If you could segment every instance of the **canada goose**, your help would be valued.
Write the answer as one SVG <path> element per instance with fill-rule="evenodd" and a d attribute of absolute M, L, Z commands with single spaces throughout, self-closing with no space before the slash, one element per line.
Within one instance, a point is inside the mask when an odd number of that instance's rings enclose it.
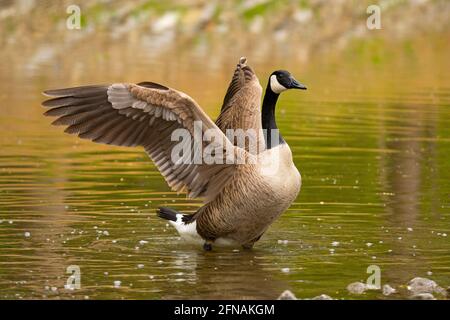
<path fill-rule="evenodd" d="M 168 220 L 177 230 L 182 238 L 203 244 L 204 250 L 211 250 L 213 243 L 239 245 L 250 249 L 276 218 L 288 208 L 300 190 L 301 177 L 292 160 L 292 155 L 289 147 L 280 135 L 273 141 L 272 131 L 277 131 L 275 119 L 275 106 L 280 93 L 289 89 L 307 89 L 286 71 L 275 71 L 270 76 L 260 114 L 259 105 L 262 91 L 256 76 L 250 68 L 245 65 L 245 59 L 241 59 L 238 74 L 234 76 L 225 98 L 222 113 L 229 108 L 237 113 L 219 121 L 225 127 L 241 124 L 245 127 L 263 128 L 269 132 L 264 136 L 265 150 L 255 155 L 233 144 L 192 98 L 182 92 L 153 82 L 129 83 L 119 83 L 108 85 L 95 85 L 45 91 L 44 94 L 53 98 L 43 102 L 43 106 L 51 108 L 44 115 L 59 117 L 51 124 L 67 126 L 65 132 L 100 143 L 123 146 L 142 146 L 172 189 L 178 192 L 186 192 L 190 198 L 202 197 L 205 204 L 193 214 L 184 214 L 165 207 L 159 208 L 158 216 Z M 186 161 L 192 154 L 183 152 L 181 159 L 174 161 L 172 151 L 179 146 L 179 140 L 175 141 L 172 136 L 177 129 L 184 129 L 189 138 L 195 139 L 197 129 L 208 138 L 201 140 L 200 146 L 188 146 L 194 157 L 202 147 L 213 145 L 214 155 L 219 161 L 209 164 L 205 161 Z M 239 114 L 238 106 L 255 112 Z M 259 116 L 247 122 L 239 117 Z M 227 162 L 230 155 L 239 161 Z M 234 124 L 224 119 L 234 119 Z M 253 104 L 249 108 L 248 100 Z"/>

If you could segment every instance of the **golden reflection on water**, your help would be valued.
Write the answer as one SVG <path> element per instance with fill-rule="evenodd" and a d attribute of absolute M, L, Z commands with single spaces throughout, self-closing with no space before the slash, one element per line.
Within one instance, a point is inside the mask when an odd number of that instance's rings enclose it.
<path fill-rule="evenodd" d="M 297 200 L 273 226 L 251 252 L 222 249 L 206 253 L 200 249 L 182 244 L 173 230 L 155 216 L 155 209 L 163 204 L 185 212 L 193 212 L 201 204 L 170 191 L 142 150 L 96 145 L 64 134 L 60 128 L 50 126 L 50 120 L 42 116 L 41 91 L 50 88 L 92 83 L 152 80 L 178 88 L 193 96 L 211 116 L 216 116 L 234 66 L 241 52 L 205 57 L 195 51 L 170 52 L 156 60 L 136 47 L 123 48 L 116 43 L 101 51 L 101 44 L 92 44 L 95 48 L 74 48 L 65 55 L 28 61 L 6 54 L 12 63 L 0 62 L 0 129 L 0 298 L 124 298 L 275 299 L 284 289 L 291 289 L 298 297 L 309 298 L 324 293 L 337 298 L 352 298 L 346 291 L 346 284 L 367 279 L 366 267 L 375 263 L 382 269 L 382 282 L 399 287 L 415 276 L 428 276 L 443 286 L 450 285 L 450 243 L 445 235 L 450 233 L 449 211 L 450 101 L 449 61 L 444 50 L 434 50 L 418 40 L 414 47 L 414 60 L 400 48 L 384 47 L 384 61 L 373 63 L 368 52 L 360 52 L 358 56 L 334 55 L 319 56 L 301 65 L 293 59 L 274 60 L 248 57 L 264 86 L 266 77 L 275 69 L 286 68 L 309 87 L 309 91 L 285 93 L 279 103 L 277 119 L 303 177 L 302 190 Z M 69 265 L 80 265 L 82 289 L 72 291 L 64 289 Z M 384 297 L 375 291 L 362 298 Z M 122 281 L 120 289 L 112 287 L 115 280 Z M 406 297 L 402 290 L 398 297 Z"/>

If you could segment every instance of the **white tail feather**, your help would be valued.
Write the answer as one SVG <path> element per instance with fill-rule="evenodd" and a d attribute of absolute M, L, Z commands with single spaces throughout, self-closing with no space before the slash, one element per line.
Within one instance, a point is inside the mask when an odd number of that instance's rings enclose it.
<path fill-rule="evenodd" d="M 205 241 L 198 233 L 196 229 L 196 221 L 186 224 L 182 220 L 184 214 L 176 214 L 176 221 L 169 221 L 170 224 L 174 226 L 177 231 L 182 239 L 189 243 L 198 244 L 203 244 Z M 226 246 L 224 247 L 231 246 L 238 246 L 238 244 L 235 240 L 228 238 L 219 238 L 214 241 L 214 245 L 221 246 L 219 247 Z"/>
<path fill-rule="evenodd" d="M 177 220 L 175 221 L 169 221 L 170 224 L 174 226 L 177 231 L 182 239 L 187 241 L 188 242 L 199 243 L 203 243 L 204 241 L 201 237 L 197 232 L 196 227 L 196 221 L 190 222 L 192 223 L 185 224 L 182 220 L 183 215 L 181 214 L 177 214 L 176 216 Z"/>

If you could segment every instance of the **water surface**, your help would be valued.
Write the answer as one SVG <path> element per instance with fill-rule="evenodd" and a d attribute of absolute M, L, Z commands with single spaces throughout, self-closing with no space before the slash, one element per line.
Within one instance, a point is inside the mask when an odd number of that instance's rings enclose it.
<path fill-rule="evenodd" d="M 379 265 L 383 282 L 401 290 L 394 298 L 406 298 L 404 286 L 412 277 L 424 276 L 450 287 L 450 211 L 449 207 L 450 177 L 450 87 L 448 45 L 441 39 L 438 50 L 423 39 L 406 48 L 383 45 L 375 54 L 358 44 L 339 54 L 321 54 L 306 63 L 297 63 L 287 57 L 272 59 L 250 57 L 263 85 L 267 76 L 275 69 L 286 68 L 310 88 L 305 92 L 287 92 L 278 103 L 277 118 L 282 134 L 289 144 L 303 179 L 302 190 L 296 200 L 250 252 L 220 249 L 209 252 L 182 243 L 173 229 L 155 215 L 156 207 L 164 205 L 185 212 L 193 212 L 202 204 L 172 192 L 142 150 L 98 145 L 64 134 L 62 128 L 50 126 L 51 119 L 42 116 L 42 90 L 55 87 L 122 81 L 156 81 L 188 92 L 212 117 L 216 117 L 232 71 L 241 53 L 231 51 L 218 57 L 205 55 L 199 50 L 171 51 L 157 58 L 151 56 L 151 48 L 123 47 L 119 43 L 102 50 L 102 44 L 73 48 L 61 56 L 45 50 L 30 60 L 4 51 L 0 66 L 0 298 L 177 299 L 251 298 L 274 299 L 287 288 L 303 299 L 325 294 L 338 298 L 356 298 L 347 293 L 346 286 L 353 281 L 366 281 L 368 265 Z M 68 265 L 78 265 L 81 271 L 81 290 L 64 290 Z M 370 292 L 358 298 L 386 298 L 379 292 Z M 121 280 L 120 289 L 112 284 Z"/>

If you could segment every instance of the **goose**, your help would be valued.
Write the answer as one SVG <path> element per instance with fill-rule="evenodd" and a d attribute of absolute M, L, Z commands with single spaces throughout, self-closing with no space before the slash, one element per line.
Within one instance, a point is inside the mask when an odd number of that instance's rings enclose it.
<path fill-rule="evenodd" d="M 43 115 L 57 117 L 51 124 L 66 126 L 65 132 L 97 143 L 133 147 L 142 146 L 173 191 L 186 193 L 189 198 L 203 198 L 203 205 L 194 214 L 185 214 L 166 207 L 159 207 L 157 215 L 172 224 L 184 240 L 202 245 L 205 251 L 212 250 L 212 245 L 231 245 L 251 249 L 277 217 L 287 209 L 298 195 L 301 185 L 301 176 L 293 162 L 291 150 L 278 131 L 275 119 L 275 108 L 279 94 L 290 89 L 307 89 L 299 82 L 286 70 L 275 70 L 270 76 L 261 108 L 262 89 L 254 72 L 246 63 L 246 59 L 241 57 L 227 92 L 217 124 L 213 122 L 196 102 L 184 92 L 153 82 L 101 84 L 43 91 L 43 94 L 51 98 L 41 104 L 48 109 Z M 265 130 L 268 134 L 258 135 L 263 141 L 265 148 L 256 152 L 251 152 L 231 141 L 221 129 L 231 129 L 239 127 Z M 196 155 L 209 149 L 214 156 L 215 161 L 195 161 Z M 173 139 L 176 132 L 181 132 L 184 139 Z M 175 149 L 184 151 L 174 160 Z M 203 137 L 196 141 L 198 134 Z"/>

